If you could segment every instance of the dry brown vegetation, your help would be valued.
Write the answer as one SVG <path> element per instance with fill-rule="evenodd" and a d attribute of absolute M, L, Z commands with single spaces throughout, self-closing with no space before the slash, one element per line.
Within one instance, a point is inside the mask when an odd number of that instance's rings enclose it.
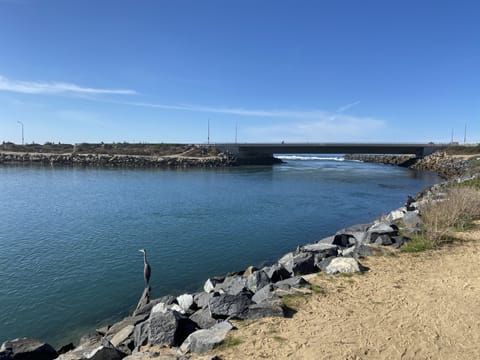
<path fill-rule="evenodd" d="M 450 234 L 452 230 L 464 230 L 471 226 L 473 221 L 480 218 L 480 191 L 468 186 L 466 187 L 455 187 L 447 189 L 445 197 L 442 201 L 429 202 L 420 209 L 422 216 L 424 227 L 422 236 L 435 247 L 450 240 Z"/>
<path fill-rule="evenodd" d="M 42 145 L 36 143 L 21 145 L 10 143 L 3 143 L 0 150 L 12 152 L 47 153 L 60 154 L 67 153 L 90 154 L 128 155 L 155 156 L 167 156 L 171 155 L 197 157 L 210 156 L 216 156 L 218 152 L 215 147 L 186 144 L 171 144 L 129 143 L 125 142 L 121 143 L 95 143 L 65 144 L 48 142 Z"/>
<path fill-rule="evenodd" d="M 463 155 L 474 154 L 479 154 L 480 152 L 480 144 L 476 144 L 478 145 L 467 145 L 469 146 L 463 145 L 453 145 L 446 148 L 445 151 L 448 153 L 446 154 L 455 155 L 459 154 Z"/>

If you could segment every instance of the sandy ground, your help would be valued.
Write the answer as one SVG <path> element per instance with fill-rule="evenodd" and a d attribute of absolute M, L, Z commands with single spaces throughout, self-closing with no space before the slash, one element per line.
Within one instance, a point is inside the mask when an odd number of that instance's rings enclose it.
<path fill-rule="evenodd" d="M 290 319 L 270 318 L 247 322 L 234 322 L 238 329 L 231 332 L 231 337 L 241 340 L 240 344 L 222 349 L 216 349 L 207 356 L 197 357 L 201 359 L 208 359 L 213 355 L 218 355 L 222 359 L 480 359 L 480 230 L 460 235 L 464 240 L 438 250 L 415 254 L 394 252 L 389 255 L 375 256 L 363 259 L 362 263 L 371 269 L 363 275 L 339 276 L 315 275 L 310 281 L 322 288 L 311 295 L 291 299 L 298 312 Z"/>

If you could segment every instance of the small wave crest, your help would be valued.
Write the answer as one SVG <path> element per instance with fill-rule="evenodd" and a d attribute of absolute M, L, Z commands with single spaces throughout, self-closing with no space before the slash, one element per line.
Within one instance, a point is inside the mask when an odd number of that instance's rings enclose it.
<path fill-rule="evenodd" d="M 312 161 L 345 161 L 344 157 L 330 157 L 312 156 L 292 155 L 275 155 L 275 157 L 280 159 L 283 160 L 293 160 Z"/>

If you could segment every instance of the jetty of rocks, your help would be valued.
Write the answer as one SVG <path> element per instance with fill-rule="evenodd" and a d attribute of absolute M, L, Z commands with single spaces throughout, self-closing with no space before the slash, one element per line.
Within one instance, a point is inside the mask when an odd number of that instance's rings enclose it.
<path fill-rule="evenodd" d="M 87 154 L 67 153 L 63 154 L 45 153 L 5 152 L 0 152 L 0 164 L 15 165 L 67 166 L 88 167 L 117 168 L 211 168 L 231 166 L 236 164 L 235 159 L 224 154 L 220 154 L 216 156 L 200 157 L 176 156 L 159 156 L 137 155 L 105 154 Z"/>
<path fill-rule="evenodd" d="M 440 151 L 424 157 L 425 158 L 418 158 L 413 155 L 381 155 L 359 154 L 349 154 L 345 155 L 345 159 L 350 160 L 355 160 L 364 162 L 377 163 L 399 166 L 418 170 L 422 170 L 435 172 L 442 177 L 446 179 L 450 179 L 468 174 L 471 168 L 469 161 L 464 159 L 450 156 L 444 152 Z"/>

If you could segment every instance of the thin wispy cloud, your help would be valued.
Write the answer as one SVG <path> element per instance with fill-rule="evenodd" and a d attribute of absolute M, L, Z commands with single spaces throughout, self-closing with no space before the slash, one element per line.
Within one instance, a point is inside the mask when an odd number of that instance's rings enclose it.
<path fill-rule="evenodd" d="M 244 135 L 253 140 L 277 142 L 283 140 L 294 142 L 300 142 L 331 141 L 332 138 L 336 141 L 365 141 L 377 138 L 379 133 L 385 126 L 385 121 L 373 118 L 349 116 L 329 113 L 325 112 L 323 115 L 314 120 L 304 121 L 295 121 L 267 126 L 252 126 L 244 129 Z"/>
<path fill-rule="evenodd" d="M 334 112 L 317 109 L 312 110 L 270 109 L 252 109 L 233 107 L 219 107 L 196 105 L 174 105 L 155 103 L 120 101 L 108 101 L 124 105 L 193 112 L 202 112 L 251 117 L 277 118 L 282 121 L 276 125 L 262 126 L 250 126 L 241 131 L 250 139 L 257 139 L 263 141 L 278 141 L 285 138 L 289 141 L 327 141 L 332 139 L 345 140 L 374 139 L 385 126 L 385 121 L 369 117 L 361 117 L 343 114 L 347 110 L 359 104 L 360 100 L 341 107 Z"/>
<path fill-rule="evenodd" d="M 0 91 L 30 94 L 62 94 L 85 95 L 133 95 L 138 93 L 134 90 L 128 89 L 110 89 L 86 87 L 75 84 L 62 82 L 42 82 L 24 81 L 12 80 L 0 75 Z"/>
<path fill-rule="evenodd" d="M 346 105 L 339 107 L 336 111 L 337 113 L 341 113 L 346 111 L 355 106 L 359 105 L 362 102 L 358 101 L 357 101 L 350 103 Z"/>
<path fill-rule="evenodd" d="M 284 140 L 289 141 L 328 141 L 334 137 L 336 141 L 365 139 L 374 139 L 385 126 L 385 121 L 369 117 L 361 117 L 345 114 L 346 111 L 360 104 L 359 100 L 340 107 L 334 111 L 328 111 L 320 109 L 273 109 L 183 104 L 170 104 L 151 102 L 134 101 L 127 98 L 123 100 L 96 96 L 101 94 L 114 95 L 136 95 L 136 91 L 128 89 L 110 89 L 86 87 L 70 83 L 17 81 L 0 76 L 0 91 L 33 94 L 72 94 L 90 101 L 128 106 L 199 113 L 209 113 L 256 118 L 265 118 L 271 121 L 278 119 L 274 125 L 263 125 L 244 127 L 241 132 L 251 140 L 272 141 Z M 100 121 L 95 114 L 73 111 L 64 111 L 58 114 L 58 118 L 74 121 Z"/>
<path fill-rule="evenodd" d="M 154 108 L 169 110 L 173 110 L 197 112 L 219 113 L 222 114 L 255 117 L 287 118 L 317 118 L 321 116 L 325 116 L 326 112 L 321 110 L 300 110 L 278 109 L 250 109 L 234 107 L 220 107 L 196 105 L 187 105 L 183 104 L 179 105 L 173 105 L 157 103 L 122 101 L 113 101 L 105 100 L 112 103 L 134 106 Z"/>

